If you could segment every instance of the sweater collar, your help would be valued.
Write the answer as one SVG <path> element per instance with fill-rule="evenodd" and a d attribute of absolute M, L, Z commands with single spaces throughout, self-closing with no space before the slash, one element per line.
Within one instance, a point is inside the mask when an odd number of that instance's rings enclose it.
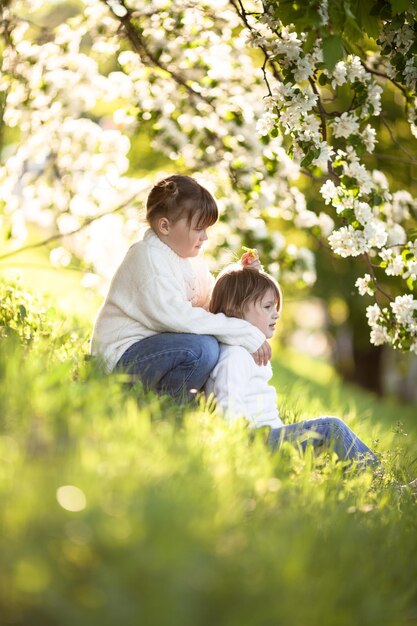
<path fill-rule="evenodd" d="M 181 261 L 186 260 L 181 257 L 159 238 L 153 230 L 154 229 L 150 228 L 146 230 L 143 239 L 147 241 L 152 245 L 165 252 L 172 256 L 172 258 Z"/>

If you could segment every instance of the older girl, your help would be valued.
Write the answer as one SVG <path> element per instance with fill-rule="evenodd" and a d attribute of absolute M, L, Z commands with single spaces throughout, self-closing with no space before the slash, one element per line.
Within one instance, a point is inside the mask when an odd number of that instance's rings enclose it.
<path fill-rule="evenodd" d="M 214 280 L 199 253 L 207 237 L 207 229 L 217 221 L 218 209 L 213 196 L 193 178 L 181 175 L 173 175 L 157 183 L 148 196 L 146 216 L 149 226 L 142 240 L 132 245 L 114 276 L 107 296 L 95 323 L 91 347 L 92 353 L 103 360 L 107 371 L 122 370 L 131 374 L 133 379 L 140 379 L 146 387 L 181 398 L 203 387 L 219 356 L 218 340 L 225 344 L 241 346 L 259 364 L 266 364 L 271 354 L 264 332 L 244 320 L 207 312 Z"/>

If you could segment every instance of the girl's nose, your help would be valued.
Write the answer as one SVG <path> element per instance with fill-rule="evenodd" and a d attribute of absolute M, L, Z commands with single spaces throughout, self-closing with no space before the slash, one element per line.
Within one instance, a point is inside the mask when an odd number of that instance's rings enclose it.
<path fill-rule="evenodd" d="M 205 240 L 209 239 L 208 238 L 206 230 L 203 230 L 201 234 L 201 237 L 200 238 L 205 241 Z"/>

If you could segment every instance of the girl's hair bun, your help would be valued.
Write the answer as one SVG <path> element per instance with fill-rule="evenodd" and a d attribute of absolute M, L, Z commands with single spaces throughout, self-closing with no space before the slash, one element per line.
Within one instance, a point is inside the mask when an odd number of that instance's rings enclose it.
<path fill-rule="evenodd" d="M 165 179 L 160 183 L 165 193 L 173 198 L 177 196 L 179 191 L 177 183 L 174 180 L 170 179 Z"/>
<path fill-rule="evenodd" d="M 166 217 L 174 222 L 184 217 L 190 226 L 193 216 L 197 218 L 198 227 L 205 228 L 213 224 L 219 215 L 216 203 L 211 194 L 194 179 L 185 175 L 172 175 L 156 183 L 151 190 L 148 197 L 146 207 L 146 218 L 150 226 L 154 228 L 159 217 Z"/>

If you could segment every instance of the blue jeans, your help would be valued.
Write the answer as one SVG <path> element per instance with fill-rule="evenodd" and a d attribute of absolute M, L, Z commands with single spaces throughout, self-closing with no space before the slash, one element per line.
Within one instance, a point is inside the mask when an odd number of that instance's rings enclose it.
<path fill-rule="evenodd" d="M 355 434 L 339 417 L 323 416 L 317 418 L 303 421 L 271 430 L 268 439 L 268 443 L 273 449 L 277 448 L 282 441 L 287 441 L 299 444 L 304 452 L 309 442 L 315 449 L 332 448 L 336 453 L 341 461 L 357 461 L 359 469 L 379 464 L 378 458 Z"/>
<path fill-rule="evenodd" d="M 115 371 L 124 371 L 132 375 L 133 380 L 137 379 L 141 381 L 147 389 L 151 389 L 159 393 L 165 393 L 180 399 L 190 398 L 203 387 L 219 358 L 219 345 L 217 340 L 214 336 L 183 333 L 162 333 L 147 338 L 135 343 L 126 350 L 115 367 Z"/>

